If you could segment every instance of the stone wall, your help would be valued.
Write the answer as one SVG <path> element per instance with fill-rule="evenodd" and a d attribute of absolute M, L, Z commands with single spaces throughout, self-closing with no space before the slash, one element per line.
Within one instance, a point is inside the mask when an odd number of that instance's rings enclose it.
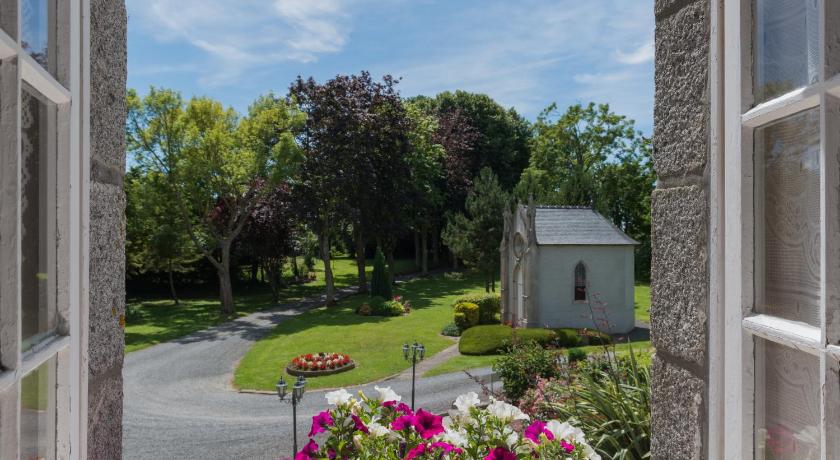
<path fill-rule="evenodd" d="M 90 276 L 88 358 L 88 459 L 118 459 L 122 457 L 122 410 L 123 402 L 122 375 L 124 340 L 125 283 L 125 261 L 124 242 L 125 238 L 123 177 L 125 166 L 125 143 L 124 126 L 126 114 L 125 96 L 126 80 L 126 12 L 123 0 L 90 0 L 90 134 L 91 164 L 90 179 Z"/>
<path fill-rule="evenodd" d="M 658 177 L 657 187 L 652 200 L 652 280 L 651 333 L 656 352 L 652 368 L 652 458 L 685 459 L 705 458 L 707 454 L 708 382 L 709 235 L 710 73 L 710 0 L 655 0 L 656 33 L 654 135 L 654 164 Z"/>

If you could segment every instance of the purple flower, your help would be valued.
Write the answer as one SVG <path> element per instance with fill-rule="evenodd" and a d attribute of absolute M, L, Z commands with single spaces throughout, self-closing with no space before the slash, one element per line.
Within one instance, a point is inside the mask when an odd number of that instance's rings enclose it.
<path fill-rule="evenodd" d="M 501 447 L 497 447 L 489 452 L 487 456 L 485 456 L 483 460 L 516 460 L 516 455 L 511 452 L 505 448 Z"/>
<path fill-rule="evenodd" d="M 333 426 L 334 422 L 329 411 L 324 411 L 312 417 L 313 421 L 308 437 L 312 437 L 320 433 L 325 432 L 327 426 Z"/>
<path fill-rule="evenodd" d="M 424 444 L 419 444 L 419 445 L 410 450 L 405 456 L 404 460 L 411 460 L 426 453 L 428 447 Z"/>
<path fill-rule="evenodd" d="M 354 423 L 355 429 L 362 432 L 366 434 L 369 434 L 369 430 L 359 417 L 355 415 L 351 415 L 351 417 Z"/>
<path fill-rule="evenodd" d="M 308 444 L 304 446 L 302 450 L 295 455 L 295 460 L 311 460 L 316 458 L 318 451 L 318 446 L 314 440 L 310 440 Z"/>
<path fill-rule="evenodd" d="M 554 436 L 552 432 L 546 428 L 546 424 L 541 421 L 535 421 L 527 427 L 524 433 L 525 438 L 530 440 L 537 444 L 541 443 L 540 438 L 540 434 L 545 434 L 547 439 L 550 441 L 554 439 Z"/>
<path fill-rule="evenodd" d="M 458 448 L 451 444 L 443 441 L 439 441 L 431 444 L 429 450 L 443 450 L 444 455 L 445 454 L 450 452 L 454 452 L 459 455 L 463 453 L 462 449 Z"/>
<path fill-rule="evenodd" d="M 390 408 L 396 411 L 396 412 L 400 412 L 407 415 L 413 415 L 413 412 L 410 407 L 403 403 L 395 401 L 387 401 L 381 404 L 383 407 Z"/>
<path fill-rule="evenodd" d="M 407 429 L 415 424 L 415 416 L 411 415 L 404 415 L 396 418 L 391 424 L 391 428 L 396 431 L 401 431 Z"/>
<path fill-rule="evenodd" d="M 575 450 L 575 446 L 574 445 L 569 443 L 564 440 L 560 441 L 562 447 L 567 453 L 571 453 Z"/>

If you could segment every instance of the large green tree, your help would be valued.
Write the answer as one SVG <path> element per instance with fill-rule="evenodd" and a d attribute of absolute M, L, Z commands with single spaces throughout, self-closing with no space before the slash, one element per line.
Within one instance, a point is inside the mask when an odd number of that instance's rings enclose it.
<path fill-rule="evenodd" d="M 127 122 L 128 148 L 134 153 L 137 164 L 147 172 L 162 175 L 180 213 L 184 230 L 200 253 L 216 268 L 220 286 L 221 315 L 233 315 L 235 308 L 231 278 L 231 251 L 234 241 L 242 231 L 256 205 L 273 188 L 269 186 L 288 174 L 299 155 L 295 135 L 306 118 L 284 99 L 270 95 L 259 98 L 249 109 L 248 115 L 242 120 L 234 111 L 209 98 L 193 98 L 186 103 L 176 91 L 152 88 L 147 96 L 141 99 L 133 89 L 128 94 L 129 112 Z"/>
<path fill-rule="evenodd" d="M 576 104 L 561 113 L 553 103 L 540 114 L 535 124 L 530 163 L 522 175 L 516 190 L 517 198 L 525 202 L 531 196 L 540 204 L 591 206 L 609 218 L 619 227 L 640 243 L 637 249 L 637 277 L 645 279 L 649 278 L 650 256 L 650 198 L 655 182 L 650 155 L 650 140 L 637 131 L 633 121 L 612 112 L 607 104 L 598 105 L 591 103 L 587 105 Z"/>
<path fill-rule="evenodd" d="M 468 265 L 480 271 L 485 276 L 485 288 L 487 292 L 495 291 L 495 280 L 500 268 L 499 246 L 503 232 L 503 214 L 506 207 L 510 206 L 510 196 L 502 187 L 497 177 L 490 168 L 484 168 L 474 182 L 474 187 L 467 196 L 465 206 L 466 212 L 455 215 L 445 228 L 443 234 L 444 241 L 451 250 Z"/>

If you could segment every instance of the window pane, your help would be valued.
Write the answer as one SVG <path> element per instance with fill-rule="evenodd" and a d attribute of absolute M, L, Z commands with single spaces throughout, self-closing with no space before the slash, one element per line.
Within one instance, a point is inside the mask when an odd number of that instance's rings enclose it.
<path fill-rule="evenodd" d="M 51 358 L 21 380 L 21 401 L 20 424 L 21 430 L 20 459 L 54 459 L 56 451 L 56 362 L 55 358 Z"/>
<path fill-rule="evenodd" d="M 20 0 L 21 16 L 21 45 L 23 49 L 46 69 L 50 69 L 49 62 L 51 49 L 50 42 L 50 37 L 52 30 L 50 22 L 50 12 L 51 0 Z"/>
<path fill-rule="evenodd" d="M 819 39 L 820 24 L 817 0 L 756 0 L 755 20 L 755 102 L 759 103 L 817 81 L 820 60 Z"/>
<path fill-rule="evenodd" d="M 817 357 L 762 339 L 756 339 L 756 445 L 756 458 L 787 460 L 820 459 L 820 392 L 819 361 Z"/>
<path fill-rule="evenodd" d="M 54 273 L 52 266 L 55 244 L 51 229 L 55 216 L 54 202 L 50 198 L 50 192 L 54 193 L 54 180 L 50 179 L 51 161 L 50 154 L 53 150 L 50 145 L 49 124 L 51 106 L 46 104 L 28 91 L 23 91 L 21 103 L 21 157 L 22 162 L 21 187 L 21 267 L 22 335 L 24 351 L 48 335 L 54 328 L 54 293 L 49 289 L 52 284 L 50 278 Z"/>
<path fill-rule="evenodd" d="M 816 108 L 758 129 L 755 134 L 756 190 L 756 311 L 819 326 L 820 280 L 820 212 L 819 113 Z"/>

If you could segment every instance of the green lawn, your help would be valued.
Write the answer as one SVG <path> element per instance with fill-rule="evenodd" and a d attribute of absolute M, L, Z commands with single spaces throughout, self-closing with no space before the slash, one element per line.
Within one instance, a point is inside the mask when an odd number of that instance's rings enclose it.
<path fill-rule="evenodd" d="M 640 284 L 635 285 L 634 296 L 634 305 L 635 317 L 637 321 L 642 321 L 650 325 L 650 316 L 649 312 L 651 304 L 650 289 L 650 284 Z"/>
<path fill-rule="evenodd" d="M 137 313 L 126 318 L 125 339 L 125 353 L 139 350 L 162 342 L 169 341 L 223 322 L 219 315 L 218 293 L 214 288 L 196 295 L 181 299 L 180 305 L 176 306 L 170 299 L 129 299 L 129 307 L 134 308 Z M 271 308 L 275 305 L 272 301 L 271 293 L 267 286 L 246 286 L 233 289 L 238 313 L 244 315 L 252 312 Z M 292 285 L 284 288 L 280 300 L 284 302 L 296 300 L 320 294 L 324 291 L 323 264 L 320 260 L 316 262 L 317 279 L 311 283 Z M 341 257 L 334 260 L 333 267 L 337 287 L 346 287 L 357 283 L 357 269 L 354 260 L 348 257 Z M 413 271 L 413 260 L 397 260 L 396 269 L 399 274 Z M 372 261 L 368 261 L 367 268 L 368 274 L 372 269 Z"/>
<path fill-rule="evenodd" d="M 423 376 L 427 377 L 466 370 L 492 366 L 494 362 L 501 355 L 468 356 L 466 355 L 458 355 L 434 368 L 426 372 Z M 633 349 L 641 364 L 650 365 L 650 359 L 653 349 L 649 341 L 632 342 Z M 618 356 L 629 356 L 630 345 L 626 344 L 616 344 L 615 351 Z M 601 346 L 585 346 L 587 347 L 580 347 L 588 353 L 601 353 L 605 347 Z"/>
<path fill-rule="evenodd" d="M 452 320 L 452 305 L 457 297 L 468 293 L 484 291 L 481 278 L 470 276 L 457 280 L 438 275 L 401 284 L 394 291 L 412 302 L 411 314 L 399 317 L 365 317 L 354 314 L 355 307 L 367 300 L 367 296 L 355 296 L 344 299 L 336 307 L 312 310 L 280 325 L 267 337 L 253 346 L 242 360 L 235 374 L 235 386 L 245 389 L 273 390 L 280 375 L 293 357 L 306 353 L 327 352 L 348 353 L 357 364 L 357 368 L 341 374 L 308 379 L 308 388 L 341 387 L 369 382 L 400 372 L 408 367 L 401 353 L 402 344 L 416 340 L 425 344 L 428 358 L 452 344 L 451 340 L 440 335 L 441 328 Z"/>

